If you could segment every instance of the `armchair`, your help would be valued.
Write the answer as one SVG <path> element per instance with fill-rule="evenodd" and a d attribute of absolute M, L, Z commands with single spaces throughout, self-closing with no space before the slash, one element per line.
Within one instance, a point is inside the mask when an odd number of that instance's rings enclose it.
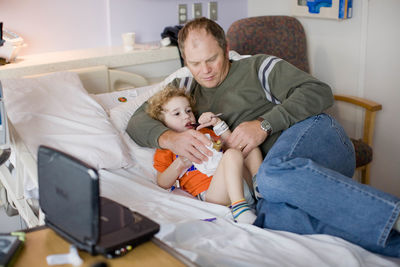
<path fill-rule="evenodd" d="M 296 18 L 287 16 L 260 16 L 241 19 L 233 23 L 229 28 L 227 32 L 227 38 L 229 43 L 230 49 L 244 55 L 267 54 L 276 56 L 285 60 L 306 72 L 310 71 L 308 62 L 306 36 L 303 28 L 301 24 Z M 356 169 L 361 172 L 361 183 L 370 184 L 370 164 L 372 160 L 372 143 L 375 121 L 376 112 L 383 108 L 379 103 L 358 97 L 346 95 L 334 95 L 335 101 L 342 101 L 364 108 L 363 131 L 362 138 L 358 139 L 352 138 L 356 154 Z"/>

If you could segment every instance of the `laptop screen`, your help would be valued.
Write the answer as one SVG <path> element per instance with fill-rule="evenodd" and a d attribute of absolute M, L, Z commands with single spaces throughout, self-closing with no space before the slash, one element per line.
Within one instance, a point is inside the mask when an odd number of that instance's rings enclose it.
<path fill-rule="evenodd" d="M 54 149 L 40 145 L 38 153 L 39 198 L 39 203 L 41 208 L 46 215 L 46 222 L 63 235 L 73 239 L 79 243 L 83 243 L 90 246 L 95 245 L 99 237 L 99 177 L 97 171 L 84 163 L 72 157 Z"/>
<path fill-rule="evenodd" d="M 92 254 L 102 254 L 110 258 L 124 255 L 131 248 L 152 238 L 154 234 L 158 232 L 160 228 L 159 224 L 144 216 L 112 200 L 99 196 L 99 176 L 97 171 L 83 162 L 58 150 L 40 145 L 38 154 L 39 198 L 39 204 L 45 215 L 46 224 L 67 240 L 74 244 L 81 249 L 86 250 Z"/>

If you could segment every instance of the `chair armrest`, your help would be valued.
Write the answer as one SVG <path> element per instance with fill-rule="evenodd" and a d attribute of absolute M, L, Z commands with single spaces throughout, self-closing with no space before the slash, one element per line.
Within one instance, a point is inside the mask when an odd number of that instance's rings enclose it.
<path fill-rule="evenodd" d="M 382 109 L 382 105 L 376 102 L 359 97 L 348 95 L 335 94 L 334 97 L 334 99 L 338 101 L 342 101 L 357 105 L 358 106 L 362 107 L 370 111 L 378 111 Z"/>
<path fill-rule="evenodd" d="M 363 131 L 363 135 L 362 139 L 364 143 L 369 144 L 367 145 L 372 146 L 373 135 L 374 131 L 375 121 L 376 112 L 382 109 L 382 105 L 376 102 L 362 98 L 354 96 L 346 95 L 334 95 L 334 99 L 338 101 L 342 101 L 359 106 L 365 108 L 364 121 Z"/>

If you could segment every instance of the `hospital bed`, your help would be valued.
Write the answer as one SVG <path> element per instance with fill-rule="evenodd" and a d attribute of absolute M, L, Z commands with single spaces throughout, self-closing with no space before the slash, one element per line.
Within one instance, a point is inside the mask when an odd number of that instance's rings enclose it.
<path fill-rule="evenodd" d="M 109 69 L 105 66 L 87 68 L 50 74 L 43 74 L 23 79 L 6 80 L 2 81 L 9 121 L 11 154 L 10 161 L 0 167 L 0 181 L 6 188 L 10 200 L 29 227 L 43 224 L 43 215 L 37 205 L 37 177 L 36 154 L 38 144 L 44 144 L 58 148 L 83 160 L 99 169 L 101 194 L 149 217 L 161 224 L 161 231 L 155 236 L 201 266 L 398 266 L 399 261 L 371 253 L 340 238 L 326 235 L 300 235 L 287 232 L 262 229 L 255 226 L 235 223 L 228 207 L 200 201 L 180 190 L 164 190 L 156 185 L 156 173 L 152 166 L 153 149 L 140 147 L 131 140 L 125 131 L 129 118 L 137 108 L 153 94 L 174 78 L 188 75 L 188 70 L 183 67 L 159 83 L 149 85 L 145 78 L 135 74 Z"/>

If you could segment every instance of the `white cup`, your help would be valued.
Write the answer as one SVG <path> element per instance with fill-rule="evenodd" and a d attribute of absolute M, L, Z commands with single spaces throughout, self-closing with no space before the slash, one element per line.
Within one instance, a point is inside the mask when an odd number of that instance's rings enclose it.
<path fill-rule="evenodd" d="M 134 49 L 135 41 L 135 33 L 133 32 L 126 32 L 128 33 L 123 33 L 122 36 L 123 44 L 125 52 L 126 51 L 130 51 Z"/>

